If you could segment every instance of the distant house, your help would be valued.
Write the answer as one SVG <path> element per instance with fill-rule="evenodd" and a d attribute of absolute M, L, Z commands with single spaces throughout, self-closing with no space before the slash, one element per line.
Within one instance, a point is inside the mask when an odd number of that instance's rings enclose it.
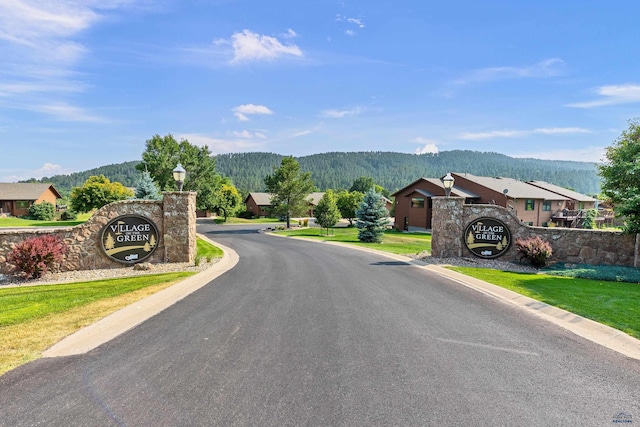
<path fill-rule="evenodd" d="M 268 216 L 270 215 L 271 193 L 251 192 L 245 199 L 246 210 L 252 213 L 254 217 Z M 324 194 L 323 192 L 313 192 L 306 198 L 310 200 L 308 213 L 309 218 L 314 216 L 314 210 L 320 200 Z"/>
<path fill-rule="evenodd" d="M 558 225 L 566 227 L 571 227 L 580 226 L 585 216 L 587 210 L 598 208 L 597 199 L 544 181 L 529 181 L 528 184 L 553 192 L 568 198 L 566 205 L 563 209 L 556 210 L 552 215 L 551 220 Z M 608 213 L 600 212 L 595 221 L 600 223 L 606 220 L 613 221 L 613 212 L 609 211 Z"/>
<path fill-rule="evenodd" d="M 581 200 L 586 203 L 586 196 L 576 194 L 568 195 L 561 194 L 535 185 L 510 178 L 477 176 L 465 173 L 451 173 L 455 180 L 450 196 L 463 197 L 466 204 L 494 204 L 512 209 L 519 219 L 525 223 L 536 226 L 546 225 L 552 221 L 560 225 L 565 225 L 556 218 L 558 212 L 566 212 L 567 208 L 573 201 Z M 421 178 L 392 194 L 395 198 L 395 229 L 408 231 L 429 230 L 432 226 L 432 198 L 438 196 L 445 196 L 444 188 L 440 179 L 434 178 Z"/>
<path fill-rule="evenodd" d="M 392 194 L 395 199 L 395 225 L 396 229 L 406 231 L 428 230 L 432 228 L 432 197 L 439 196 L 445 196 L 444 188 L 440 180 L 436 178 L 420 178 Z M 464 197 L 468 204 L 479 197 L 461 189 L 456 184 L 451 192 L 451 196 Z"/>
<path fill-rule="evenodd" d="M 46 202 L 52 203 L 55 207 L 57 199 L 63 198 L 52 184 L 28 183 L 0 183 L 0 215 L 20 216 L 24 216 L 28 215 L 30 206 L 37 203 Z"/>

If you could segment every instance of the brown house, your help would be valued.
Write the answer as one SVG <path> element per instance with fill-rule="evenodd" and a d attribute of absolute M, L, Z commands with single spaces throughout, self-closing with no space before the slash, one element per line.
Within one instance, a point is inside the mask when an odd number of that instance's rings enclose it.
<path fill-rule="evenodd" d="M 455 180 L 454 185 L 451 191 L 451 196 L 464 197 L 467 204 L 494 204 L 513 209 L 520 220 L 531 225 L 539 226 L 554 222 L 554 213 L 565 210 L 570 198 L 536 186 L 528 183 L 509 178 L 497 177 L 482 177 L 464 173 L 451 173 Z M 432 216 L 431 205 L 433 196 L 445 196 L 444 188 L 440 179 L 432 178 L 421 178 L 393 194 L 396 200 L 395 213 L 395 227 L 399 230 L 429 230 L 432 226 L 431 220 Z"/>
<path fill-rule="evenodd" d="M 563 196 L 569 199 L 566 204 L 565 208 L 556 210 L 552 215 L 552 221 L 560 226 L 569 227 L 573 227 L 580 226 L 587 210 L 598 208 L 597 203 L 597 199 L 553 184 L 542 181 L 529 181 L 528 183 L 535 186 L 555 193 Z M 613 219 L 613 211 L 607 212 L 601 211 L 596 219 L 596 222 L 602 222 Z"/>
<path fill-rule="evenodd" d="M 52 203 L 55 206 L 58 199 L 62 197 L 52 184 L 28 183 L 0 183 L 0 216 L 8 215 L 13 216 L 24 216 L 28 215 L 30 206 L 37 203 L 46 202 Z"/>
<path fill-rule="evenodd" d="M 435 178 L 421 178 L 392 194 L 395 199 L 395 229 L 407 231 L 426 230 L 431 229 L 432 209 L 432 197 L 437 196 L 445 196 L 444 188 L 441 181 Z M 466 203 L 470 203 L 479 197 L 462 189 L 455 184 L 450 195 L 465 198 Z"/>
<path fill-rule="evenodd" d="M 271 193 L 251 192 L 245 199 L 246 210 L 252 213 L 254 217 L 269 216 L 270 214 Z M 323 192 L 315 192 L 308 196 L 309 202 L 309 210 L 307 213 L 309 217 L 314 217 L 314 210 L 320 200 L 324 194 Z"/>

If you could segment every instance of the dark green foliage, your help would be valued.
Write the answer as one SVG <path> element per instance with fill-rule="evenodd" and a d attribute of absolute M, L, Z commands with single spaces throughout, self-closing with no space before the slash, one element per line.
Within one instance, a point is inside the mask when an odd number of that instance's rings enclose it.
<path fill-rule="evenodd" d="M 357 219 L 355 226 L 358 230 L 358 238 L 361 242 L 376 243 L 381 243 L 385 229 L 388 223 L 388 212 L 385 207 L 385 203 L 381 195 L 370 189 L 365 195 L 360 207 L 356 213 Z"/>
<path fill-rule="evenodd" d="M 543 271 L 545 274 L 576 278 L 621 282 L 640 283 L 640 269 L 632 267 L 601 265 L 600 266 L 581 264 L 573 264 L 557 263 L 545 267 Z"/>
<path fill-rule="evenodd" d="M 517 239 L 515 242 L 517 252 L 520 260 L 528 260 L 535 268 L 540 268 L 545 266 L 549 257 L 552 255 L 552 249 L 549 243 L 543 240 L 538 236 L 525 239 Z"/>
<path fill-rule="evenodd" d="M 272 194 L 271 201 L 271 208 L 274 214 L 286 217 L 286 226 L 290 229 L 290 220 L 291 216 L 304 214 L 308 209 L 309 205 L 308 196 L 314 190 L 314 185 L 309 172 L 302 172 L 299 163 L 291 156 L 282 158 L 280 167 L 273 167 L 273 173 L 265 177 L 264 181 L 267 191 Z"/>
<path fill-rule="evenodd" d="M 373 178 L 369 177 L 362 176 L 355 179 L 353 183 L 349 189 L 349 193 L 350 192 L 356 191 L 364 194 L 370 190 L 375 190 L 375 183 Z"/>
<path fill-rule="evenodd" d="M 43 202 L 34 204 L 29 207 L 29 219 L 35 220 L 52 221 L 55 217 L 55 207 L 52 203 L 48 202 Z"/>
<path fill-rule="evenodd" d="M 337 152 L 318 154 L 296 158 L 302 169 L 312 173 L 316 187 L 320 190 L 333 189 L 337 190 L 350 188 L 355 180 L 360 177 L 371 177 L 375 183 L 392 192 L 402 188 L 421 177 L 440 177 L 449 172 L 469 173 L 480 176 L 504 176 L 524 181 L 533 180 L 542 180 L 586 194 L 600 193 L 600 186 L 595 164 L 586 162 L 560 161 L 514 158 L 496 153 L 487 153 L 463 150 L 456 150 L 430 154 L 417 155 L 404 153 L 382 152 L 353 152 L 349 153 Z M 231 178 L 235 185 L 245 193 L 249 191 L 265 191 L 263 177 L 271 172 L 273 167 L 278 165 L 284 156 L 271 153 L 236 153 L 216 155 L 218 172 Z"/>
<path fill-rule="evenodd" d="M 438 177 L 452 171 L 469 173 L 480 176 L 502 176 L 523 180 L 542 180 L 586 194 L 600 194 L 600 182 L 594 163 L 513 158 L 502 154 L 455 150 L 421 155 L 388 152 L 326 153 L 296 158 L 302 169 L 312 173 L 317 188 L 321 190 L 332 189 L 348 189 L 357 177 L 368 176 L 385 189 L 394 192 L 421 177 Z M 284 156 L 272 153 L 235 153 L 216 155 L 216 171 L 223 176 L 230 178 L 244 196 L 251 191 L 265 191 L 264 177 L 272 172 L 274 166 L 278 166 Z M 120 182 L 129 187 L 134 187 L 140 172 L 134 167 L 141 162 L 131 161 L 67 175 L 61 175 L 28 181 L 52 183 L 64 194 L 68 194 L 72 187 L 81 185 L 90 176 L 103 174 L 112 181 Z"/>
<path fill-rule="evenodd" d="M 27 279 L 38 278 L 63 260 L 67 248 L 59 237 L 52 235 L 44 235 L 32 238 L 15 245 L 11 251 L 7 255 L 7 262 L 15 266 L 20 272 L 24 273 Z"/>
<path fill-rule="evenodd" d="M 637 119 L 629 121 L 629 128 L 622 133 L 615 143 L 607 148 L 606 155 L 606 162 L 599 166 L 599 172 L 602 179 L 602 194 L 609 199 L 615 207 L 616 214 L 625 217 L 624 232 L 629 233 L 640 233 L 640 123 Z"/>
<path fill-rule="evenodd" d="M 597 216 L 597 210 L 595 209 L 590 209 L 586 211 L 586 214 L 583 223 L 582 228 L 587 229 L 594 229 L 596 224 L 595 220 Z"/>
<path fill-rule="evenodd" d="M 70 209 L 67 209 L 61 213 L 60 218 L 63 221 L 72 221 L 77 219 L 78 215 L 77 213 Z"/>
<path fill-rule="evenodd" d="M 135 198 L 140 199 L 155 200 L 159 200 L 163 198 L 159 191 L 157 186 L 153 180 L 149 172 L 146 170 L 141 173 L 135 189 Z"/>

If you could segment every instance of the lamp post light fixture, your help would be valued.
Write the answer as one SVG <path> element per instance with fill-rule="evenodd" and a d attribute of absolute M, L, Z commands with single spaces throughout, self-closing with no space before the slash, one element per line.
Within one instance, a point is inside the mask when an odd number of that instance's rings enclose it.
<path fill-rule="evenodd" d="M 446 173 L 448 174 L 442 178 L 441 177 L 445 191 L 446 198 L 450 198 L 451 189 L 453 188 L 455 179 L 454 178 L 450 173 Z"/>
<path fill-rule="evenodd" d="M 177 182 L 178 190 L 181 193 L 182 189 L 186 175 L 186 171 L 185 170 L 179 162 L 178 164 L 174 170 L 172 171 L 174 180 Z"/>

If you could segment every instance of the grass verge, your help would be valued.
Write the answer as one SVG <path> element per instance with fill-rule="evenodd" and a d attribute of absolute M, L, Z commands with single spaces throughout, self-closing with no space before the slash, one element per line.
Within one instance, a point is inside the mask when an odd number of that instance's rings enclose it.
<path fill-rule="evenodd" d="M 431 235 L 426 233 L 407 233 L 390 230 L 385 231 L 384 237 L 382 243 L 364 243 L 359 241 L 357 237 L 358 231 L 355 227 L 330 229 L 330 235 L 326 235 L 326 229 L 314 228 L 307 228 L 277 231 L 278 234 L 294 237 L 301 237 L 324 241 L 332 241 L 355 245 L 402 255 L 405 254 L 416 254 L 425 251 L 431 251 Z"/>
<path fill-rule="evenodd" d="M 640 307 L 638 303 L 640 299 L 640 284 L 632 283 L 553 276 L 542 274 L 520 273 L 468 267 L 446 267 L 452 270 L 485 281 L 568 311 L 620 330 L 640 340 Z"/>
<path fill-rule="evenodd" d="M 219 248 L 202 239 L 198 237 L 197 240 L 197 250 L 195 264 L 199 265 L 203 258 L 209 262 L 214 258 L 220 258 L 224 255 L 223 251 Z"/>
<path fill-rule="evenodd" d="M 87 221 L 91 217 L 92 213 L 85 213 L 83 214 L 78 214 L 78 219 L 71 221 L 50 221 L 32 220 L 14 217 L 0 218 L 0 227 L 56 227 L 73 226 L 81 224 Z"/>
<path fill-rule="evenodd" d="M 66 336 L 126 306 L 142 299 L 174 284 L 196 273 L 188 272 L 155 274 L 123 278 L 64 284 L 14 287 L 0 289 L 0 305 L 3 309 L 0 313 L 0 375 L 20 365 L 41 357 L 42 352 Z"/>

